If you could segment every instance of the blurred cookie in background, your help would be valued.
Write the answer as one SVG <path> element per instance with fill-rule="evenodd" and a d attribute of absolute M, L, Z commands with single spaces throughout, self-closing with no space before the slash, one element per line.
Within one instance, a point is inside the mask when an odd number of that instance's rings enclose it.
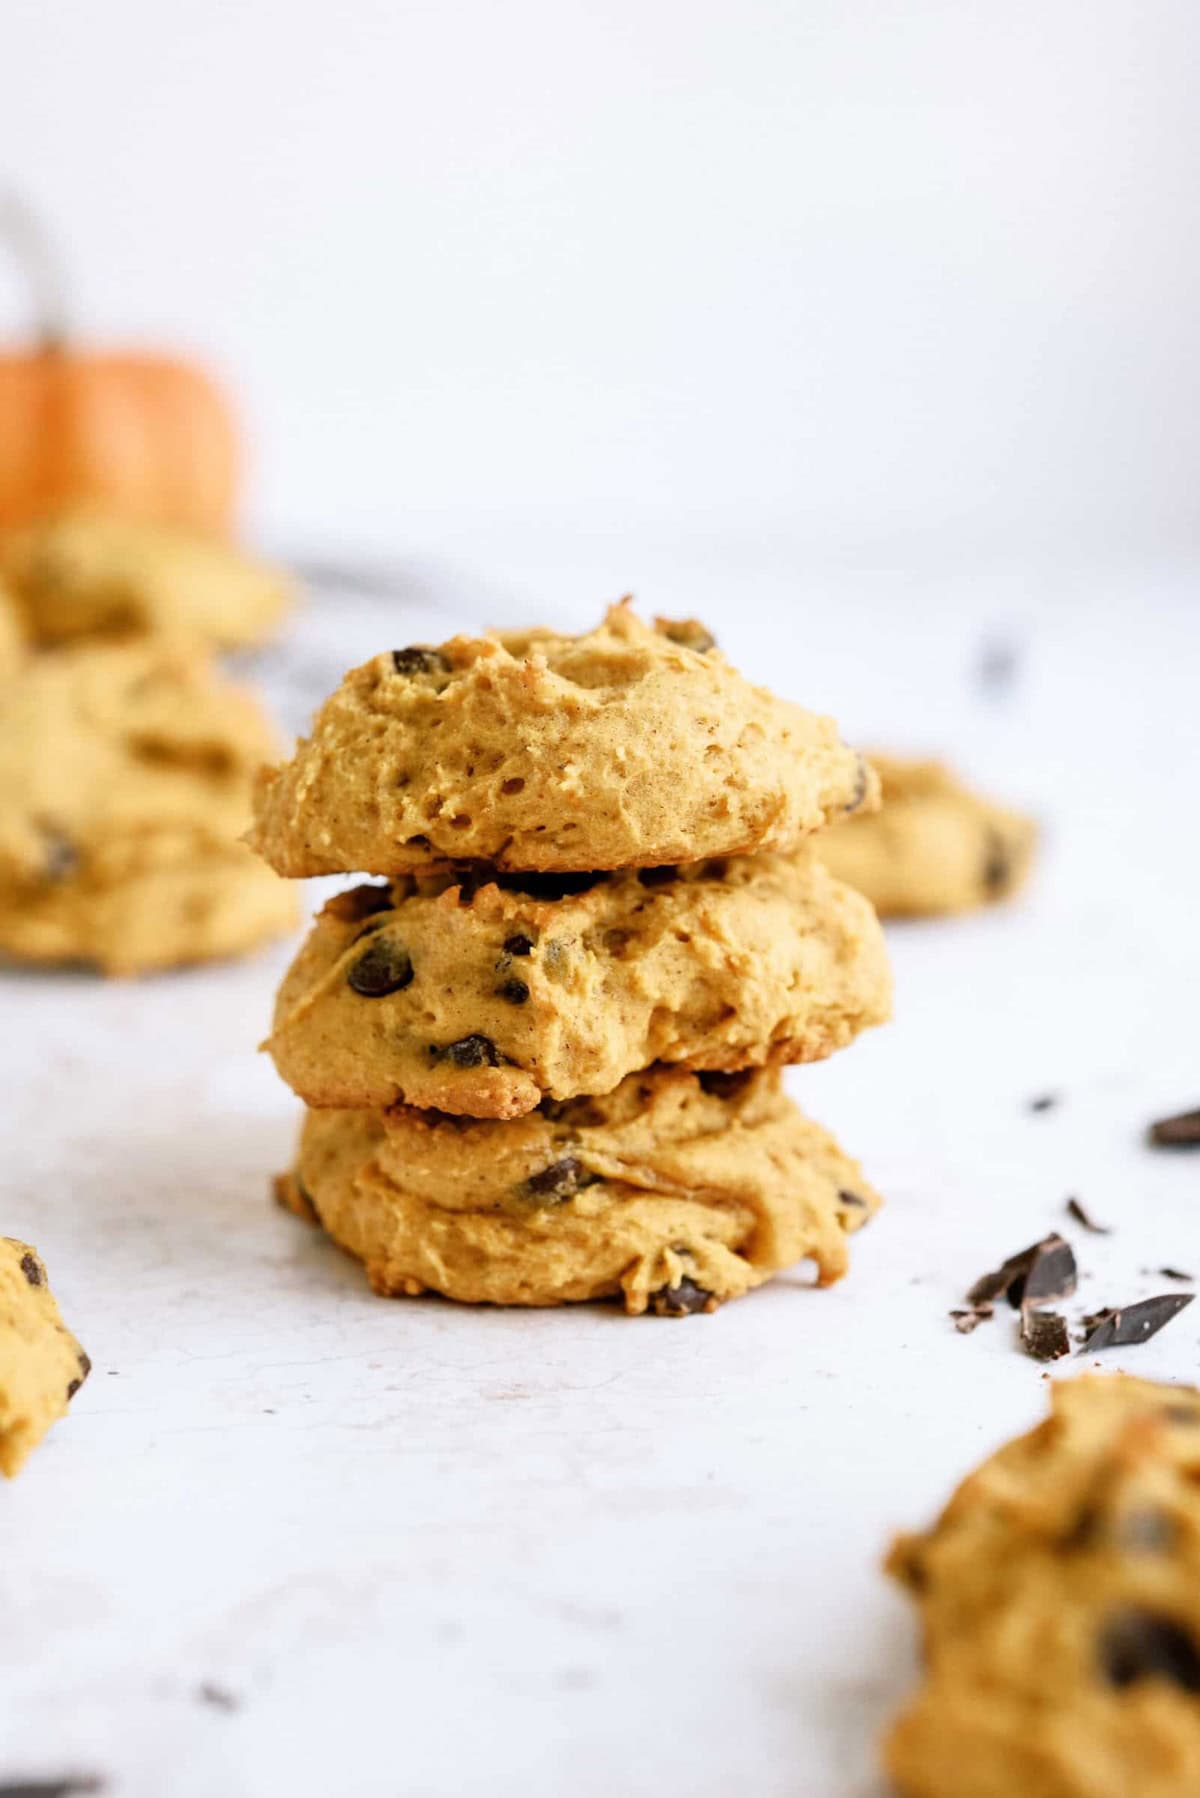
<path fill-rule="evenodd" d="M 0 954 L 35 962 L 85 962 L 115 974 L 131 974 L 240 953 L 292 927 L 296 911 L 290 888 L 262 865 L 238 839 L 249 823 L 251 782 L 256 768 L 279 750 L 274 731 L 253 696 L 220 678 L 204 656 L 152 641 L 117 645 L 84 643 L 33 658 L 23 673 L 6 684 L 0 715 Z"/>
<path fill-rule="evenodd" d="M 59 509 L 34 522 L 0 535 L 0 572 L 23 613 L 31 639 L 46 646 L 87 637 L 118 639 L 158 636 L 186 639 L 222 649 L 256 645 L 274 633 L 292 602 L 292 587 L 288 575 L 247 555 L 216 537 L 127 517 L 92 505 Z"/>
<path fill-rule="evenodd" d="M 861 891 L 883 916 L 938 916 L 968 911 L 1010 898 L 1022 887 L 1030 871 L 1038 830 L 1031 819 L 987 800 L 966 787 L 944 763 L 867 752 L 882 781 L 883 805 L 877 814 L 847 818 L 821 837 L 820 855 L 833 875 Z"/>
<path fill-rule="evenodd" d="M 14 672 L 23 662 L 26 645 L 25 634 L 22 616 L 10 592 L 4 584 L 0 581 L 0 680 Z"/>

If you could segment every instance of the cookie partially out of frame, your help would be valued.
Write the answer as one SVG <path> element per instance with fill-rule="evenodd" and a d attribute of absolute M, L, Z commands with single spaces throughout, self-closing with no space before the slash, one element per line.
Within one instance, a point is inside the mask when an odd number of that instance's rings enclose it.
<path fill-rule="evenodd" d="M 935 761 L 913 761 L 870 751 L 868 755 L 882 782 L 883 808 L 872 817 L 846 819 L 821 839 L 820 854 L 832 872 L 868 897 L 881 915 L 916 916 L 963 912 L 1007 899 L 1019 890 L 1028 875 L 1036 841 L 1036 827 L 1030 819 L 986 800 L 963 785 L 950 769 Z"/>
<path fill-rule="evenodd" d="M 473 861 L 505 870 L 572 871 L 642 867 L 795 846 L 803 837 L 846 813 L 874 807 L 878 785 L 863 760 L 839 740 L 835 725 L 748 683 L 695 624 L 647 626 L 624 604 L 612 608 L 600 628 L 578 638 L 537 631 L 452 640 L 439 648 L 411 647 L 380 655 L 350 672 L 319 712 L 291 762 L 264 772 L 258 786 L 252 843 L 286 877 L 355 872 L 390 875 Z"/>
<path fill-rule="evenodd" d="M 310 1105 L 384 1107 L 398 1102 L 503 1119 L 529 1112 L 544 1098 L 609 1092 L 629 1073 L 659 1060 L 716 1070 L 814 1060 L 834 1052 L 890 1012 L 890 976 L 879 923 L 865 899 L 833 880 L 807 850 L 789 857 L 764 855 L 605 876 L 503 876 L 482 885 L 445 876 L 355 888 L 328 903 L 280 988 L 269 1049 L 282 1076 Z"/>
<path fill-rule="evenodd" d="M 383 1295 L 416 1294 L 429 1290 L 463 1302 L 534 1306 L 601 1298 L 621 1298 L 628 1312 L 674 1316 L 715 1308 L 807 1256 L 816 1264 L 818 1284 L 830 1284 L 846 1272 L 848 1235 L 869 1219 L 880 1203 L 852 1160 L 782 1093 L 778 1073 L 701 1074 L 658 1068 L 631 1077 L 607 1097 L 552 1104 L 511 1123 L 469 1120 L 406 1108 L 390 1111 L 311 1111 L 306 1114 L 295 1169 L 278 1182 L 277 1196 L 364 1262 L 372 1286 Z"/>
<path fill-rule="evenodd" d="M 1092 1375 L 1058 1382 L 1051 1389 L 1051 1416 L 1033 1432 L 1005 1446 L 964 1481 L 931 1531 L 898 1540 L 889 1563 L 920 1609 L 927 1669 L 924 1686 L 890 1731 L 884 1756 L 903 1798 L 1180 1798 L 1200 1791 L 1200 1391 L 1121 1376 Z"/>
<path fill-rule="evenodd" d="M 10 1478 L 16 1475 L 34 1447 L 61 1416 L 90 1371 L 90 1360 L 63 1323 L 40 1257 L 27 1243 L 0 1236 L 0 1473 Z"/>

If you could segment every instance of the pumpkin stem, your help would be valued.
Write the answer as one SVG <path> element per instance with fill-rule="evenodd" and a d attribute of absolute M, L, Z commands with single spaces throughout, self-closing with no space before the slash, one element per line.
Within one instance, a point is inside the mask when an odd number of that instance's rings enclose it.
<path fill-rule="evenodd" d="M 64 266 L 50 238 L 34 210 L 13 192 L 0 193 L 0 239 L 4 240 L 23 269 L 31 295 L 37 346 L 42 353 L 53 353 L 64 348 L 67 340 Z"/>

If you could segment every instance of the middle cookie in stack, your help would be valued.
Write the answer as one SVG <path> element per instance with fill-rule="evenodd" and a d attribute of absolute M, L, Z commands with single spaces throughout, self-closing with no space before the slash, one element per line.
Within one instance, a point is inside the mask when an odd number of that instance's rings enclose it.
<path fill-rule="evenodd" d="M 879 1203 L 854 1164 L 781 1093 L 778 1066 L 825 1057 L 888 1015 L 890 984 L 882 937 L 871 905 L 830 876 L 802 840 L 825 823 L 877 798 L 871 775 L 830 724 L 745 683 L 695 626 L 646 627 L 622 606 L 595 633 L 576 639 L 533 633 L 397 652 L 351 672 L 290 764 L 262 779 L 254 841 L 278 870 L 293 875 L 365 869 L 388 878 L 331 900 L 282 984 L 269 1047 L 281 1074 L 310 1106 L 296 1171 L 281 1182 L 281 1196 L 363 1259 L 376 1289 L 530 1305 L 623 1294 L 629 1311 L 709 1309 L 807 1255 L 825 1284 L 845 1271 L 845 1238 Z"/>

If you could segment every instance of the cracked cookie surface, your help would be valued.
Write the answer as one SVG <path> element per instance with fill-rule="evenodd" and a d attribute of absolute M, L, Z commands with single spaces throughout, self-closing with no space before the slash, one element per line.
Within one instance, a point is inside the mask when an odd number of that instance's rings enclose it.
<path fill-rule="evenodd" d="M 1050 1418 L 1031 1433 L 1008 1444 L 965 1480 L 932 1530 L 898 1540 L 888 1563 L 920 1607 L 927 1670 L 924 1687 L 891 1729 L 884 1758 L 904 1798 L 1072 1798 L 1179 1798 L 1200 1790 L 1200 1391 L 1114 1375 L 1090 1375 L 1054 1383 Z"/>
<path fill-rule="evenodd" d="M 274 734 L 254 699 L 218 678 L 204 658 L 147 642 L 120 646 L 83 644 L 42 655 L 6 685 L 0 715 L 0 952 L 45 961 L 84 960 L 114 972 L 132 972 L 241 951 L 291 926 L 295 910 L 293 894 L 237 840 L 247 821 L 252 773 L 274 747 Z"/>
<path fill-rule="evenodd" d="M 816 1263 L 818 1284 L 831 1284 L 847 1270 L 847 1236 L 867 1221 L 881 1203 L 854 1162 L 785 1096 L 775 1071 L 701 1075 L 657 1067 L 631 1077 L 606 1098 L 573 1100 L 507 1123 L 467 1120 L 414 1109 L 307 1112 L 294 1171 L 278 1181 L 277 1196 L 364 1262 L 373 1288 L 388 1296 L 433 1291 L 464 1302 L 541 1306 L 598 1298 L 622 1298 L 627 1311 L 678 1315 L 716 1308 L 806 1256 Z"/>
<path fill-rule="evenodd" d="M 577 638 L 541 631 L 455 639 L 437 649 L 417 646 L 381 655 L 350 672 L 321 709 L 290 763 L 264 771 L 257 786 L 253 844 L 279 873 L 290 876 L 361 872 L 386 875 L 480 861 L 504 870 L 575 871 L 652 866 L 766 849 L 788 849 L 839 815 L 876 804 L 877 782 L 862 759 L 840 741 L 834 724 L 751 685 L 721 656 L 697 624 L 647 626 L 624 604 L 612 608 L 599 629 Z"/>
<path fill-rule="evenodd" d="M 874 816 L 846 818 L 820 840 L 820 854 L 832 872 L 867 896 L 881 915 L 907 916 L 938 915 L 967 911 L 1006 899 L 1019 890 L 1030 871 L 1037 831 L 1033 821 L 974 794 L 943 763 L 905 759 L 868 751 L 868 758 L 882 780 L 882 809 Z"/>
<path fill-rule="evenodd" d="M 890 978 L 880 925 L 866 900 L 833 880 L 808 850 L 789 857 L 766 855 L 593 877 L 511 876 L 477 886 L 445 876 L 353 889 L 328 903 L 280 988 L 269 1049 L 283 1078 L 311 1105 L 384 1107 L 400 1102 L 483 1117 L 508 1118 L 530 1111 L 543 1099 L 611 1091 L 626 1075 L 657 1060 L 719 1070 L 821 1059 L 890 1013 Z"/>
<path fill-rule="evenodd" d="M 0 1472 L 11 1479 L 55 1421 L 65 1415 L 70 1401 L 90 1371 L 90 1360 L 63 1323 L 40 1257 L 26 1242 L 0 1236 Z"/>
<path fill-rule="evenodd" d="M 121 638 L 160 635 L 231 648 L 259 643 L 273 632 L 290 602 L 289 581 L 278 571 L 259 563 L 220 541 L 90 508 L 63 510 L 0 537 L 0 568 L 26 618 L 31 637 L 48 645 L 83 637 Z"/>

